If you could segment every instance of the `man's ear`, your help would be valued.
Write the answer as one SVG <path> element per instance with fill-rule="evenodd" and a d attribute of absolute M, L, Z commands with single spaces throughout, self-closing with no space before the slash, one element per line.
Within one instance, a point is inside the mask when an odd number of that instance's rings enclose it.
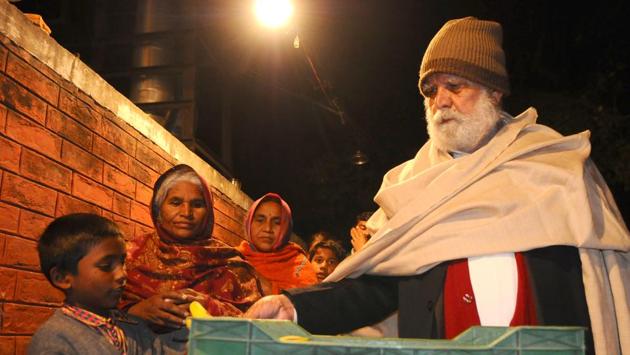
<path fill-rule="evenodd" d="M 496 105 L 499 105 L 501 101 L 503 94 L 502 92 L 493 90 L 492 92 L 491 90 L 490 97 L 491 101 Z"/>
<path fill-rule="evenodd" d="M 72 277 L 71 273 L 61 271 L 56 265 L 50 269 L 50 277 L 53 285 L 62 290 L 67 290 L 71 288 L 72 282 Z"/>

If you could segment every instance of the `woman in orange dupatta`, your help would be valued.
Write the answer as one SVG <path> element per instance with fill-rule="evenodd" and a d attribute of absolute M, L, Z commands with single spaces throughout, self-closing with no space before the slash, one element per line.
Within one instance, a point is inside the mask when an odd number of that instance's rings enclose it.
<path fill-rule="evenodd" d="M 239 245 L 238 249 L 244 256 L 246 260 L 252 264 L 258 273 L 265 294 L 279 294 L 281 290 L 315 284 L 317 280 L 314 270 L 304 250 L 298 245 L 288 241 L 292 231 L 292 219 L 290 207 L 278 194 L 268 193 L 253 203 L 249 210 L 244 223 L 246 240 Z"/>
<path fill-rule="evenodd" d="M 238 316 L 261 296 L 260 286 L 252 267 L 242 259 L 236 249 L 212 237 L 214 219 L 211 193 L 203 179 L 188 165 L 177 165 L 163 174 L 156 182 L 151 203 L 151 214 L 155 228 L 154 232 L 132 238 L 128 244 L 127 267 L 128 281 L 119 307 L 153 324 L 154 329 L 165 330 L 181 327 L 187 314 L 188 305 L 193 300 L 200 301 L 213 316 Z"/>

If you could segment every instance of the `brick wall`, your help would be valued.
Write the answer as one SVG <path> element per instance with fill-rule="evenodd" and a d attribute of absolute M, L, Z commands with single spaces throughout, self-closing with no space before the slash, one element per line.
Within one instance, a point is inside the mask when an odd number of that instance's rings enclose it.
<path fill-rule="evenodd" d="M 116 92 L 102 92 L 102 87 L 89 95 L 72 80 L 51 65 L 32 54 L 43 43 L 56 51 L 47 54 L 53 62 L 68 57 L 68 53 L 51 39 L 40 35 L 32 25 L 32 36 L 10 36 L 0 27 L 0 354 L 23 354 L 31 335 L 63 300 L 62 294 L 51 286 L 39 271 L 36 242 L 43 229 L 55 217 L 73 212 L 94 212 L 115 220 L 128 237 L 152 230 L 148 206 L 152 192 L 152 187 L 159 174 L 180 161 L 191 165 L 212 183 L 215 196 L 215 236 L 234 245 L 242 238 L 241 223 L 248 200 L 247 196 L 234 199 L 235 193 L 215 171 L 195 157 L 181 145 L 176 144 L 167 132 L 155 127 L 146 116 L 133 120 L 112 110 L 112 100 L 106 102 L 98 97 L 118 97 Z M 14 7 L 0 0 L 0 9 L 15 26 L 23 26 L 21 33 L 31 31 L 30 25 Z M 148 125 L 154 133 L 148 134 L 141 128 Z"/>

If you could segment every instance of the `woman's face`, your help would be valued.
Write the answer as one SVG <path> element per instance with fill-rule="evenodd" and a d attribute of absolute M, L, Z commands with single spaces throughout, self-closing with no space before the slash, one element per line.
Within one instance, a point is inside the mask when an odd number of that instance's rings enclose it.
<path fill-rule="evenodd" d="M 204 221 L 208 211 L 201 189 L 193 183 L 186 181 L 181 181 L 174 184 L 168 192 L 165 199 L 160 208 L 160 226 L 174 239 L 187 239 L 197 237 L 202 231 L 204 226 L 202 222 Z"/>
<path fill-rule="evenodd" d="M 267 201 L 260 204 L 255 211 L 251 224 L 251 235 L 252 243 L 259 252 L 269 252 L 273 251 L 273 247 L 276 242 L 276 235 L 278 234 L 281 227 L 281 207 L 279 203 L 274 201 Z"/>

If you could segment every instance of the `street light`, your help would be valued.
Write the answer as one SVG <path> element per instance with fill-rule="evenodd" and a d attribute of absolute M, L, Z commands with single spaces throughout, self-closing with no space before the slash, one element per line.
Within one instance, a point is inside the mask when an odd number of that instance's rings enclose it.
<path fill-rule="evenodd" d="M 254 9 L 256 15 L 259 21 L 264 25 L 271 28 L 278 28 L 287 24 L 293 12 L 293 7 L 290 0 L 255 0 Z M 326 87 L 322 82 L 316 67 L 308 52 L 301 43 L 301 40 L 296 28 L 296 34 L 293 41 L 293 47 L 296 49 L 301 49 L 306 59 L 314 79 L 319 89 L 327 101 L 328 106 L 322 105 L 327 111 L 331 112 L 337 116 L 342 126 L 346 126 L 346 114 L 339 104 L 337 98 L 331 97 Z M 368 156 L 361 150 L 356 150 L 355 154 L 350 158 L 353 165 L 359 166 L 367 164 L 369 160 Z M 353 140 L 358 141 L 355 135 Z"/>
<path fill-rule="evenodd" d="M 259 21 L 267 27 L 276 28 L 280 27 L 286 24 L 291 16 L 293 11 L 293 6 L 289 0 L 255 0 L 254 10 Z"/>

